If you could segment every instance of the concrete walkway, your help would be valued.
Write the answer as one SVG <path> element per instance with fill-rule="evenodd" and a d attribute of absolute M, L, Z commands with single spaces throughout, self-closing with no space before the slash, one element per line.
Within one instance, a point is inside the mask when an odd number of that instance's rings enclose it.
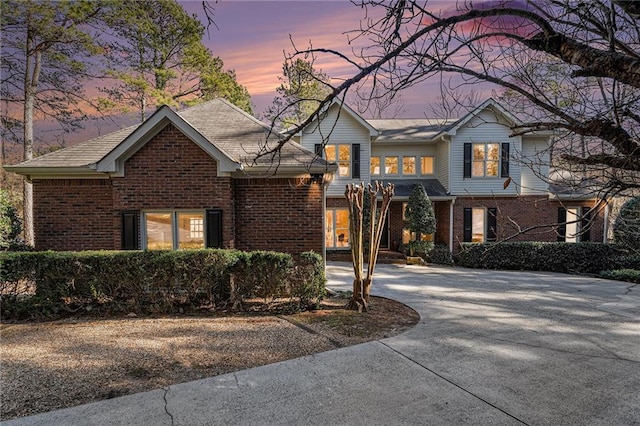
<path fill-rule="evenodd" d="M 640 285 L 550 273 L 485 271 L 468 269 L 391 265 L 378 265 L 373 293 L 405 302 L 421 314 L 420 324 L 400 336 L 163 389 L 94 403 L 3 423 L 9 425 L 267 425 L 276 424 L 305 425 L 458 425 L 517 424 L 542 425 L 640 425 Z M 351 289 L 352 272 L 349 264 L 332 263 L 328 267 L 329 288 Z"/>

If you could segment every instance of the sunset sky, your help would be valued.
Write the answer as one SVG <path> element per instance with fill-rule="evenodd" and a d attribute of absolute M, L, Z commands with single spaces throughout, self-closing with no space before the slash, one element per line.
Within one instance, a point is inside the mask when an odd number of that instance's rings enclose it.
<path fill-rule="evenodd" d="M 215 7 L 215 21 L 218 28 L 210 26 L 210 37 L 205 36 L 204 43 L 223 60 L 227 68 L 235 69 L 239 82 L 247 87 L 255 105 L 254 112 L 259 115 L 271 102 L 276 94 L 275 89 L 279 84 L 278 76 L 282 74 L 283 51 L 292 52 L 290 37 L 301 48 L 306 47 L 310 41 L 314 47 L 332 48 L 346 53 L 351 51 L 346 32 L 357 29 L 361 20 L 365 17 L 364 9 L 345 0 L 328 1 L 324 0 L 294 1 L 253 1 L 221 0 Z M 440 82 L 435 80 L 423 84 L 417 88 L 402 94 L 404 106 L 402 115 L 406 117 L 422 117 L 429 113 L 428 104 L 436 101 Z M 320 58 L 316 65 L 332 78 L 344 78 L 354 74 L 355 69 L 340 61 Z M 180 1 L 188 12 L 196 14 L 206 23 L 201 1 Z M 434 7 L 446 9 L 455 7 L 455 2 L 446 0 L 432 3 Z"/>
<path fill-rule="evenodd" d="M 215 6 L 214 18 L 216 26 L 211 25 L 202 42 L 223 60 L 226 69 L 234 69 L 240 84 L 246 86 L 252 97 L 254 115 L 260 117 L 275 97 L 284 58 L 283 51 L 292 52 L 291 38 L 301 50 L 312 43 L 314 47 L 330 48 L 348 54 L 358 47 L 357 43 L 349 46 L 347 33 L 358 28 L 367 13 L 364 9 L 346 0 L 306 0 L 284 1 L 261 0 L 255 1 L 231 0 L 220 0 Z M 124 119 L 87 122 L 84 130 L 70 134 L 58 133 L 56 123 L 36 122 L 36 136 L 47 145 L 73 144 L 136 122 L 137 116 Z M 399 105 L 389 109 L 396 117 L 417 118 L 434 115 L 430 108 L 437 102 L 440 92 L 441 80 L 434 78 L 402 93 Z M 355 75 L 356 69 L 335 58 L 324 57 L 317 60 L 316 66 L 333 78 L 333 83 L 340 84 L 340 79 Z M 195 14 L 206 24 L 206 20 L 201 0 L 178 0 L 188 13 Z M 436 0 L 429 3 L 434 11 L 455 9 L 457 3 L 452 0 Z M 491 97 L 491 86 L 474 86 L 474 90 L 480 89 L 482 98 Z M 365 112 L 363 116 L 367 118 L 369 114 Z"/>

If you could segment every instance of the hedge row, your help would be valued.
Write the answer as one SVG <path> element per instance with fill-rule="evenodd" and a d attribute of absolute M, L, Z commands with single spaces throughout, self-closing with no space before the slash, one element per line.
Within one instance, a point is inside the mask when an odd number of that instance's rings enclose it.
<path fill-rule="evenodd" d="M 284 296 L 290 297 L 298 310 L 318 301 L 324 296 L 325 275 L 322 257 L 312 252 L 304 253 L 295 261 L 290 254 L 261 251 L 216 250 L 96 252 L 0 252 L 0 298 L 2 318 L 50 318 L 70 312 L 98 311 L 105 314 L 134 312 L 141 313 L 171 313 L 184 308 L 220 307 L 232 304 L 234 308 L 241 307 L 244 300 L 256 297 L 266 300 Z"/>
<path fill-rule="evenodd" d="M 462 251 L 457 254 L 456 265 L 474 268 L 512 270 L 526 270 L 597 274 L 604 270 L 625 269 L 640 269 L 640 256 L 630 254 L 619 246 L 610 244 L 592 243 L 555 243 L 533 242 L 507 242 L 491 244 L 465 244 Z"/>

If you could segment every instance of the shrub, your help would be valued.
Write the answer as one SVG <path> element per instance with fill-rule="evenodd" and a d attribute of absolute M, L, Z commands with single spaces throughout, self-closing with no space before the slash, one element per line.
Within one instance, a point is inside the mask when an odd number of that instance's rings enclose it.
<path fill-rule="evenodd" d="M 8 191 L 0 189 L 0 251 L 4 251 L 8 250 L 15 251 L 23 251 L 31 249 L 20 237 L 22 230 L 22 221 L 19 217 L 17 209 L 11 204 Z"/>
<path fill-rule="evenodd" d="M 415 253 L 426 255 L 433 249 L 434 245 L 432 241 L 421 241 L 421 235 L 432 234 L 436 229 L 436 222 L 435 213 L 432 205 L 422 184 L 416 184 L 409 198 L 407 205 L 405 214 L 408 221 L 408 227 L 411 232 L 415 232 L 417 239 L 408 243 L 407 248 L 412 257 Z"/>
<path fill-rule="evenodd" d="M 635 197 L 624 203 L 613 225 L 613 229 L 614 241 L 637 252 L 640 252 L 640 197 Z"/>
<path fill-rule="evenodd" d="M 431 251 L 427 255 L 425 260 L 429 263 L 447 265 L 453 265 L 454 261 L 450 250 L 448 246 L 443 244 L 436 244 Z"/>
<path fill-rule="evenodd" d="M 457 256 L 456 261 L 458 265 L 472 268 L 518 270 L 533 270 L 572 273 L 587 273 L 596 274 L 603 270 L 618 269 L 636 261 L 636 256 L 629 256 L 627 252 L 620 247 L 615 245 L 596 243 L 556 243 L 534 242 L 509 242 L 505 243 L 485 244 L 465 244 L 462 251 Z"/>
<path fill-rule="evenodd" d="M 635 283 L 640 283 L 640 270 L 632 269 L 618 269 L 616 270 L 611 270 L 603 271 L 598 275 L 601 277 L 607 279 L 630 282 Z"/>
<path fill-rule="evenodd" d="M 224 305 L 231 300 L 242 302 L 243 298 L 259 296 L 265 299 L 291 295 L 304 301 L 299 305 L 305 307 L 310 300 L 322 298 L 324 290 L 324 262 L 317 254 L 302 254 L 300 262 L 300 271 L 304 271 L 303 279 L 294 273 L 293 258 L 288 254 L 269 252 L 242 252 L 234 250 L 201 250 L 157 251 L 53 252 L 0 252 L 0 301 L 3 318 L 48 318 L 70 313 L 81 313 L 89 311 L 100 314 L 135 312 L 148 313 L 170 313 L 183 308 L 199 309 Z"/>
<path fill-rule="evenodd" d="M 297 299 L 299 304 L 298 309 L 312 308 L 317 307 L 322 299 L 325 295 L 325 291 L 326 280 L 324 266 L 324 259 L 318 254 L 314 252 L 303 252 L 298 262 L 294 269 L 290 282 L 291 288 L 291 296 Z"/>

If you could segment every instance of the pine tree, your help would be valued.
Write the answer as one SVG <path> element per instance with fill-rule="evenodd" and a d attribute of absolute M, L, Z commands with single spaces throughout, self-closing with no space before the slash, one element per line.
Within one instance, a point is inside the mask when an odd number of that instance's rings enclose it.
<path fill-rule="evenodd" d="M 421 237 L 434 233 L 436 229 L 436 221 L 434 209 L 423 185 L 419 184 L 414 187 L 407 204 L 405 215 L 409 223 L 409 230 L 416 233 L 416 240 L 409 243 L 408 248 L 411 254 L 417 253 L 422 254 L 427 254 L 432 250 L 434 245 L 432 241 L 423 241 Z"/>

